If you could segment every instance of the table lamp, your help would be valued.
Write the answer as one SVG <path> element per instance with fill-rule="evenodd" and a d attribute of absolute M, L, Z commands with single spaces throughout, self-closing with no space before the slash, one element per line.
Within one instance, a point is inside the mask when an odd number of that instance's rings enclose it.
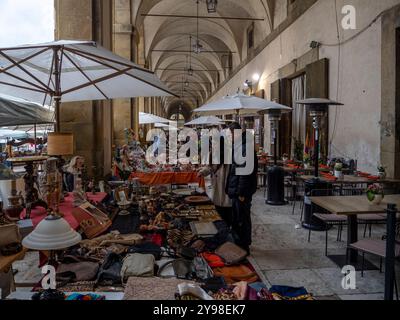
<path fill-rule="evenodd" d="M 305 208 L 304 221 L 302 224 L 304 229 L 310 229 L 316 231 L 326 231 L 326 225 L 319 220 L 314 218 L 313 215 L 312 205 L 308 199 L 311 195 L 317 196 L 317 194 L 312 194 L 312 190 L 327 190 L 330 186 L 319 178 L 319 163 L 320 141 L 320 132 L 321 120 L 324 115 L 328 113 L 329 106 L 333 105 L 340 106 L 344 104 L 332 100 L 320 98 L 310 98 L 304 100 L 296 101 L 296 104 L 306 105 L 309 109 L 310 116 L 313 118 L 313 126 L 315 130 L 314 139 L 314 151 L 315 163 L 314 178 L 305 182 L 305 190 L 306 194 L 305 201 Z"/>
<path fill-rule="evenodd" d="M 271 124 L 272 132 L 272 137 L 274 148 L 274 166 L 268 169 L 267 178 L 268 184 L 267 188 L 268 192 L 266 203 L 270 205 L 277 206 L 285 205 L 286 203 L 284 195 L 284 181 L 285 173 L 283 168 L 278 166 L 278 147 L 277 149 L 278 138 L 279 122 L 281 119 L 283 114 L 291 112 L 292 108 L 273 102 L 271 102 L 269 107 L 265 108 L 258 112 L 261 114 L 267 114 L 269 120 Z"/>
<path fill-rule="evenodd" d="M 47 151 L 47 155 L 56 157 L 58 159 L 57 164 L 58 170 L 61 176 L 61 181 L 55 181 L 59 183 L 56 191 L 58 194 L 57 199 L 63 199 L 63 179 L 62 181 L 63 173 L 63 167 L 65 164 L 65 160 L 61 157 L 66 156 L 72 156 L 74 153 L 74 137 L 72 133 L 49 133 L 48 136 Z M 58 202 L 57 206 L 56 210 L 58 210 Z"/>
<path fill-rule="evenodd" d="M 55 262 L 55 251 L 63 250 L 78 244 L 82 239 L 81 235 L 71 228 L 66 220 L 57 215 L 51 214 L 41 221 L 29 235 L 23 239 L 22 244 L 25 247 L 32 250 L 45 251 L 50 251 L 50 257 L 49 262 Z"/>

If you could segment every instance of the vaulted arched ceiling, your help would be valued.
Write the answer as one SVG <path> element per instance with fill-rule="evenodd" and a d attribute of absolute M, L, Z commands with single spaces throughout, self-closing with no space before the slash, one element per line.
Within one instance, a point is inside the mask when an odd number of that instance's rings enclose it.
<path fill-rule="evenodd" d="M 253 22 L 252 18 L 263 18 L 254 22 L 256 44 L 260 42 L 272 31 L 275 6 L 275 0 L 218 0 L 217 13 L 211 15 L 207 11 L 206 0 L 199 0 L 199 15 L 205 17 L 198 20 L 192 17 L 197 15 L 197 0 L 144 0 L 135 2 L 132 15 L 133 22 L 137 30 L 142 30 L 144 56 L 147 63 L 170 88 L 183 97 L 179 98 L 171 97 L 163 99 L 164 106 L 168 114 L 173 114 L 179 108 L 189 109 L 183 112 L 187 115 L 199 104 L 205 102 L 209 96 L 225 78 L 227 74 L 227 61 L 231 61 L 233 69 L 239 65 L 246 56 L 246 31 Z M 196 55 L 190 45 L 192 39 L 192 46 L 198 38 L 205 51 Z M 195 72 L 191 76 L 187 71 L 189 65 Z M 230 17 L 242 18 L 236 20 L 226 18 Z M 173 15 L 174 17 L 157 16 L 159 15 Z"/>

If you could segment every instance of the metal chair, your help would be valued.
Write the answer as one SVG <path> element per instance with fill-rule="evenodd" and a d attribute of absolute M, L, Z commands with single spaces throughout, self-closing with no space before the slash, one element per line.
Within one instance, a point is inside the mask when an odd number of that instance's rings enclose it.
<path fill-rule="evenodd" d="M 338 226 L 337 241 L 341 241 L 343 228 L 347 223 L 347 217 L 334 214 L 330 213 L 325 210 L 321 209 L 322 212 L 314 213 L 313 212 L 313 216 L 317 218 L 323 222 L 326 226 L 325 237 L 325 255 L 328 256 L 328 234 L 331 226 Z M 311 192 L 311 196 L 334 196 L 338 195 L 336 189 L 332 188 L 333 189 L 313 190 Z M 312 241 L 311 240 L 311 234 L 312 230 L 309 228 L 308 242 Z"/>
<path fill-rule="evenodd" d="M 305 188 L 304 181 L 300 179 L 297 177 L 295 177 L 293 183 L 292 182 L 293 196 L 293 202 L 292 215 L 295 215 L 295 210 L 296 204 L 299 200 L 300 201 L 300 205 L 301 215 L 300 221 L 302 221 L 304 212 L 304 206 Z"/>
<path fill-rule="evenodd" d="M 364 239 L 350 245 L 349 247 L 358 251 L 362 252 L 362 265 L 361 276 L 364 277 L 365 254 L 369 254 L 377 256 L 380 258 L 380 272 L 382 272 L 382 267 L 383 261 L 386 257 L 386 241 L 382 240 Z M 400 257 L 400 223 L 398 223 L 397 226 L 396 244 L 395 251 L 395 257 L 398 258 Z M 397 300 L 399 300 L 397 280 L 395 275 L 395 288 Z"/>

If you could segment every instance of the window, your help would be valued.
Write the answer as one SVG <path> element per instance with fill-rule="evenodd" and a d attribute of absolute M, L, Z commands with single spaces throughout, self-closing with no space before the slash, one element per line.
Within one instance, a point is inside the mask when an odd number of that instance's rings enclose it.
<path fill-rule="evenodd" d="M 254 48 L 254 23 L 252 23 L 248 29 L 247 32 L 247 37 L 248 49 L 250 49 Z"/>
<path fill-rule="evenodd" d="M 289 16 L 294 10 L 295 10 L 297 6 L 299 1 L 297 0 L 288 0 L 287 3 L 287 12 Z"/>

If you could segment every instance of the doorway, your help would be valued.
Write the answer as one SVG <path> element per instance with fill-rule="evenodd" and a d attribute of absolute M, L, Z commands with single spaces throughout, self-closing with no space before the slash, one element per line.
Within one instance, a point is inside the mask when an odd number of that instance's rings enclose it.
<path fill-rule="evenodd" d="M 397 148 L 399 148 L 400 134 L 400 27 L 396 29 L 396 58 L 395 67 L 396 73 L 395 78 L 396 76 L 396 80 L 395 91 L 396 89 L 395 98 L 395 136 Z M 395 174 L 396 178 L 400 178 L 400 150 L 396 150 L 395 167 Z"/>

